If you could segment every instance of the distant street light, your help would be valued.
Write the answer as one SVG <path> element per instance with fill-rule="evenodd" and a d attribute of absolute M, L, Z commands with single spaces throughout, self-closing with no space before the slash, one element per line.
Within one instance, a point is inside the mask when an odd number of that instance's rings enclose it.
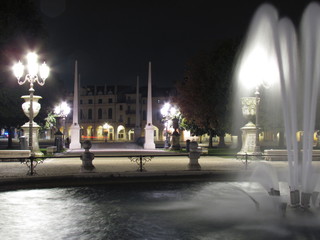
<path fill-rule="evenodd" d="M 71 110 L 72 109 L 68 106 L 67 102 L 62 102 L 54 108 L 54 113 L 61 118 L 62 118 L 63 130 L 63 139 L 62 139 L 64 142 L 64 137 L 66 134 L 66 119 Z"/>
<path fill-rule="evenodd" d="M 173 117 L 177 114 L 178 111 L 176 107 L 175 107 L 169 103 L 165 103 L 163 107 L 162 107 L 160 111 L 161 113 L 164 118 L 165 124 L 164 122 L 165 130 L 165 139 L 164 148 L 167 149 L 169 148 L 169 144 L 170 140 L 169 132 L 170 126 L 171 126 Z"/>
<path fill-rule="evenodd" d="M 107 142 L 108 136 L 110 125 L 107 123 L 106 122 L 103 126 L 104 131 L 103 135 L 104 133 L 105 138 L 105 142 Z"/>
<path fill-rule="evenodd" d="M 38 54 L 31 52 L 26 55 L 27 61 L 26 69 L 27 67 L 27 74 L 23 79 L 24 69 L 24 65 L 20 61 L 14 65 L 12 69 L 15 77 L 18 79 L 18 84 L 21 85 L 28 81 L 30 84 L 29 94 L 30 94 L 29 120 L 29 148 L 31 152 L 31 161 L 30 174 L 33 175 L 33 159 L 35 155 L 33 147 L 33 123 L 34 115 L 33 102 L 34 90 L 33 86 L 36 81 L 41 86 L 45 85 L 45 81 L 49 75 L 50 70 L 48 66 L 47 66 L 45 62 L 39 67 L 38 60 Z M 38 76 L 39 73 L 40 79 Z"/>

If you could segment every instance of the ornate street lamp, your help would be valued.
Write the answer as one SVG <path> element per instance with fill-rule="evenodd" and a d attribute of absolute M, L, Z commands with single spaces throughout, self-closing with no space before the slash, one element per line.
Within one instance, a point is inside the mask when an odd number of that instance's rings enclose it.
<path fill-rule="evenodd" d="M 27 57 L 27 63 L 26 68 L 28 73 L 23 78 L 25 67 L 20 61 L 14 65 L 12 69 L 15 77 L 18 79 L 18 84 L 21 85 L 28 81 L 30 83 L 29 94 L 29 108 L 26 114 L 29 118 L 29 148 L 31 152 L 31 161 L 30 174 L 33 175 L 33 159 L 35 156 L 33 138 L 33 120 L 35 116 L 34 112 L 41 109 L 39 104 L 38 109 L 34 109 L 34 90 L 33 86 L 36 81 L 42 87 L 45 83 L 45 81 L 49 75 L 50 70 L 48 66 L 47 66 L 45 62 L 39 67 L 38 60 L 38 55 L 33 52 L 27 54 L 26 59 Z M 40 99 L 38 97 L 36 100 Z M 38 76 L 39 73 L 39 78 Z"/>
<path fill-rule="evenodd" d="M 241 150 L 239 154 L 245 154 L 247 153 L 257 155 L 261 154 L 259 139 L 260 123 L 259 115 L 260 97 L 260 87 L 269 88 L 276 80 L 278 71 L 274 60 L 273 53 L 268 51 L 257 43 L 251 46 L 247 53 L 243 55 L 239 71 L 239 79 L 245 87 L 249 89 L 255 88 L 254 97 L 246 97 L 241 99 L 242 103 L 243 113 L 245 117 L 254 116 L 255 114 L 255 124 L 249 121 L 249 123 L 242 128 L 243 134 L 243 145 Z"/>
<path fill-rule="evenodd" d="M 170 103 L 165 103 L 161 109 L 160 111 L 164 119 L 165 133 L 165 137 L 164 148 L 167 149 L 169 148 L 169 117 L 171 105 Z"/>
<path fill-rule="evenodd" d="M 64 137 L 66 134 L 66 118 L 71 111 L 71 109 L 68 105 L 67 102 L 62 102 L 54 108 L 54 112 L 58 117 L 62 119 L 63 131 L 63 136 L 61 140 L 62 146 L 64 145 Z"/>
<path fill-rule="evenodd" d="M 177 130 L 178 128 L 178 121 L 177 116 L 179 113 L 179 112 L 176 107 L 172 105 L 169 103 L 165 103 L 163 107 L 162 107 L 160 111 L 164 119 L 165 123 L 164 122 L 165 128 L 165 139 L 164 148 L 167 149 L 169 148 L 169 144 L 170 140 L 169 131 L 170 126 L 173 125 L 174 131 L 174 132 L 172 135 L 177 137 L 177 141 L 173 141 L 175 142 L 173 144 L 175 149 L 180 149 L 180 143 L 179 145 L 180 136 Z"/>

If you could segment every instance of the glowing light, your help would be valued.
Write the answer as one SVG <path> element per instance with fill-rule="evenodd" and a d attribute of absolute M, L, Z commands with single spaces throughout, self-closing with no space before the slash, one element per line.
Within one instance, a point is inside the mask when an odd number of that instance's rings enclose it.
<path fill-rule="evenodd" d="M 46 65 L 45 61 L 40 67 L 40 76 L 43 80 L 47 79 L 48 75 L 49 77 L 50 68 Z"/>
<path fill-rule="evenodd" d="M 68 105 L 67 102 L 62 102 L 61 104 L 56 106 L 54 109 L 54 113 L 60 116 L 66 117 L 69 113 L 70 113 L 71 109 Z"/>
<path fill-rule="evenodd" d="M 28 81 L 33 84 L 34 82 L 38 82 L 38 84 L 42 86 L 45 84 L 45 80 L 48 78 L 50 70 L 48 66 L 47 66 L 45 62 L 39 67 L 38 60 L 38 55 L 33 52 L 29 52 L 26 57 L 27 61 L 26 67 L 19 61 L 19 62 L 13 65 L 12 69 L 14 76 L 18 79 L 18 83 L 21 85 Z M 24 74 L 24 71 L 25 67 L 27 69 L 27 73 L 25 77 L 26 78 L 21 79 Z M 39 72 L 40 77 L 36 76 Z"/>
<path fill-rule="evenodd" d="M 110 127 L 111 126 L 107 123 L 106 122 L 103 126 L 103 129 L 109 129 Z"/>
<path fill-rule="evenodd" d="M 250 46 L 243 56 L 238 75 L 240 81 L 245 87 L 249 89 L 258 87 L 262 85 L 267 88 L 273 85 L 279 81 L 279 72 L 278 65 L 273 46 L 270 44 L 261 45 L 262 39 L 257 40 L 252 42 L 252 47 Z"/>
<path fill-rule="evenodd" d="M 177 109 L 174 107 L 173 106 L 170 110 L 170 114 L 173 115 L 175 115 L 177 113 Z"/>
<path fill-rule="evenodd" d="M 165 116 L 167 115 L 169 110 L 171 106 L 170 103 L 165 103 L 163 107 L 160 109 L 162 110 L 160 110 L 162 115 Z"/>
<path fill-rule="evenodd" d="M 28 53 L 27 58 L 28 63 L 27 67 L 28 69 L 28 73 L 32 76 L 36 76 L 38 72 L 39 67 L 37 62 L 38 58 L 37 54 L 36 54 L 32 52 L 30 53 Z"/>
<path fill-rule="evenodd" d="M 24 72 L 24 68 L 23 64 L 19 61 L 18 63 L 14 64 L 14 66 L 12 68 L 14 75 L 18 80 L 23 76 Z"/>

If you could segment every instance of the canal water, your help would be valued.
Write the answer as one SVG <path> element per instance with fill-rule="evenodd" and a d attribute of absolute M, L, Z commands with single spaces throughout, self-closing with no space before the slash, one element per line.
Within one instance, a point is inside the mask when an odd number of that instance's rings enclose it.
<path fill-rule="evenodd" d="M 277 211 L 276 200 L 269 197 L 259 185 L 247 183 L 216 183 L 209 182 L 205 183 L 149 183 L 119 184 L 91 187 L 58 188 L 10 191 L 0 193 L 0 240 L 15 239 L 69 239 L 81 240 L 104 239 L 126 239 L 130 240 L 139 239 L 179 239 L 183 240 L 204 239 L 246 239 L 319 239 L 320 233 L 318 214 L 303 214 L 297 218 L 293 216 L 284 217 Z"/>

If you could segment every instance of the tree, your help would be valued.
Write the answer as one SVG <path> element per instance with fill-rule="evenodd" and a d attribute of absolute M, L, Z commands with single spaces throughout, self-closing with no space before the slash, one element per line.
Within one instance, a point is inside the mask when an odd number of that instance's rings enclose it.
<path fill-rule="evenodd" d="M 200 129 L 204 129 L 206 133 L 210 136 L 209 147 L 212 147 L 212 139 L 215 135 L 219 136 L 221 141 L 220 144 L 224 146 L 224 137 L 227 132 L 230 132 L 231 124 L 231 88 L 233 65 L 234 59 L 237 53 L 238 43 L 235 41 L 224 41 L 216 48 L 210 51 L 200 53 L 192 58 L 188 64 L 185 79 L 177 84 L 177 96 L 175 100 L 180 107 L 182 115 L 186 118 L 188 122 L 196 124 Z"/>

